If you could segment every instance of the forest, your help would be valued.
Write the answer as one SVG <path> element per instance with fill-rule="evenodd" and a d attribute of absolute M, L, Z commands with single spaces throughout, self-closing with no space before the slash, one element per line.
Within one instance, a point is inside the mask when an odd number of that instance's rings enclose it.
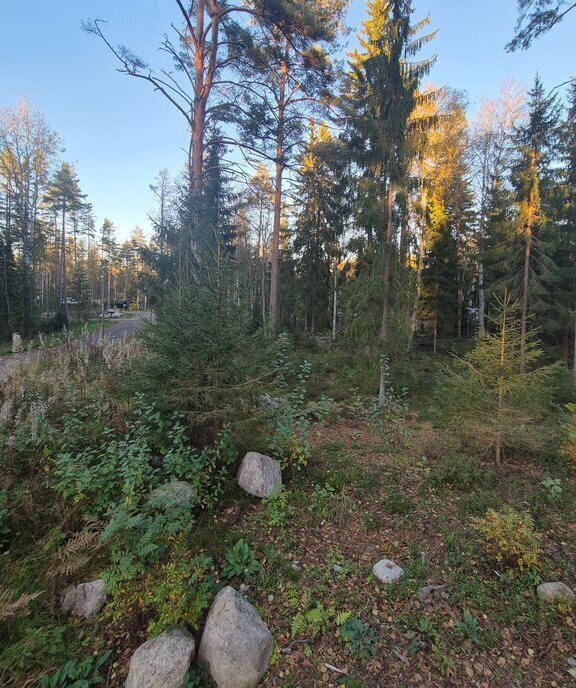
<path fill-rule="evenodd" d="M 111 26 L 101 18 L 87 19 L 81 28 L 117 68 L 110 79 L 130 79 L 180 117 L 187 158 L 183 170 L 160 169 L 148 186 L 154 197 L 149 234 L 136 225 L 129 240 L 118 240 L 113 217 L 100 224 L 74 164 L 66 161 L 63 139 L 26 97 L 0 109 L 0 685 L 51 688 L 192 688 L 450 686 L 576 686 L 576 81 L 568 72 L 555 83 L 503 81 L 498 98 L 481 100 L 472 114 L 467 92 L 433 82 L 436 32 L 433 15 L 416 21 L 412 0 L 367 0 L 361 26 L 347 27 L 348 0 L 165 0 L 175 15 L 151 61 L 111 39 Z M 522 53 L 561 23 L 574 21 L 576 5 L 564 0 L 517 0 L 517 27 L 503 51 Z M 105 322 L 105 313 L 134 326 Z"/>

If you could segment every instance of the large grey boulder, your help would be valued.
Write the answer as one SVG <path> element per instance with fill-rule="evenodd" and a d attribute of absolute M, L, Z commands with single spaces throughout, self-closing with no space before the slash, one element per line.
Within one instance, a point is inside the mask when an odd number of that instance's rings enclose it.
<path fill-rule="evenodd" d="M 106 602 L 105 583 L 101 578 L 96 580 L 69 587 L 64 592 L 61 603 L 62 610 L 75 616 L 85 618 L 98 614 L 101 610 Z"/>
<path fill-rule="evenodd" d="M 130 661 L 128 676 L 124 688 L 181 688 L 186 674 L 194 657 L 195 651 L 195 643 L 192 635 L 185 629 L 176 628 L 162 633 L 158 636 L 143 643 L 134 653 Z"/>
<path fill-rule="evenodd" d="M 281 468 L 279 462 L 268 456 L 255 452 L 248 452 L 245 456 L 240 467 L 237 478 L 239 486 L 251 495 L 262 498 L 270 496 L 276 490 L 282 487 L 282 483 Z"/>
<path fill-rule="evenodd" d="M 537 594 L 540 599 L 546 603 L 552 603 L 563 600 L 572 601 L 576 600 L 576 596 L 572 589 L 562 582 L 546 582 L 537 586 Z"/>
<path fill-rule="evenodd" d="M 208 664 L 210 673 L 219 688 L 255 688 L 266 671 L 273 649 L 272 635 L 253 606 L 245 600 L 232 587 L 226 587 L 216 597 L 211 606 L 201 640 L 198 656 L 199 660 Z"/>
<path fill-rule="evenodd" d="M 188 504 L 192 504 L 196 501 L 197 495 L 195 488 L 189 483 L 185 481 L 174 481 L 160 486 L 153 491 L 150 496 L 150 500 L 156 503 L 165 504 L 171 506 L 180 506 Z"/>
<path fill-rule="evenodd" d="M 404 574 L 403 569 L 392 561 L 388 559 L 382 559 L 373 568 L 373 574 L 378 580 L 386 584 L 394 583 L 401 579 Z"/>

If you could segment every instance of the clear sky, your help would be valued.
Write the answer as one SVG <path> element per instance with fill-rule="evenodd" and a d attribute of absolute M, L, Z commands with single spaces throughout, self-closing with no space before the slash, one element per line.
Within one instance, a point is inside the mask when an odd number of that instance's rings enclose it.
<path fill-rule="evenodd" d="M 0 107 L 11 105 L 22 95 L 43 113 L 49 125 L 61 135 L 65 148 L 62 158 L 76 166 L 82 188 L 93 204 L 98 224 L 107 216 L 115 223 L 119 238 L 126 238 L 136 224 L 149 231 L 148 213 L 154 205 L 149 186 L 160 169 L 166 167 L 175 175 L 182 167 L 187 136 L 184 121 L 148 84 L 116 73 L 114 60 L 100 40 L 81 31 L 80 24 L 83 19 L 98 18 L 109 20 L 106 29 L 113 43 L 123 43 L 153 64 L 160 58 L 157 49 L 172 20 L 179 23 L 175 1 L 169 0 L 0 0 Z M 438 37 L 421 55 L 436 53 L 439 59 L 430 78 L 437 84 L 467 90 L 472 112 L 482 95 L 496 97 L 500 81 L 512 77 L 529 86 L 538 71 L 549 89 L 575 74 L 574 49 L 576 14 L 569 14 L 563 23 L 533 45 L 529 51 L 507 54 L 503 48 L 512 35 L 516 16 L 516 0 L 413 0 L 416 21 L 429 13 L 433 27 L 439 30 Z M 347 24 L 355 31 L 364 17 L 365 0 L 352 0 Z"/>

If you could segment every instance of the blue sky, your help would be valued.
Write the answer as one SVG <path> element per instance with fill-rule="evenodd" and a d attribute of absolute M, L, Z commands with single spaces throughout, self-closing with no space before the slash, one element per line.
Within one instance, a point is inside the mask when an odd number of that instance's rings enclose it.
<path fill-rule="evenodd" d="M 178 17 L 174 0 L 29 0 L 25 1 L 0 0 L 0 23 L 3 29 L 0 45 L 0 107 L 8 106 L 24 95 L 62 137 L 65 147 L 62 157 L 76 166 L 83 190 L 93 204 L 98 224 L 107 216 L 116 224 L 118 237 L 127 238 L 135 224 L 149 230 L 147 215 L 154 203 L 148 186 L 163 166 L 176 175 L 182 167 L 187 136 L 183 119 L 144 83 L 116 73 L 114 60 L 101 42 L 81 31 L 80 24 L 83 19 L 100 18 L 108 20 L 106 30 L 114 43 L 124 43 L 153 64 L 159 58 L 157 49 L 164 33 Z M 436 39 L 423 54 L 436 53 L 439 58 L 431 76 L 435 83 L 467 90 L 472 113 L 482 95 L 495 98 L 502 80 L 512 77 L 529 86 L 538 71 L 549 89 L 576 73 L 573 62 L 576 13 L 570 14 L 560 26 L 534 44 L 528 52 L 507 54 L 503 47 L 512 35 L 516 16 L 516 0 L 413 0 L 416 21 L 429 13 L 433 28 L 440 30 Z M 365 15 L 364 0 L 352 0 L 347 24 L 356 31 Z"/>

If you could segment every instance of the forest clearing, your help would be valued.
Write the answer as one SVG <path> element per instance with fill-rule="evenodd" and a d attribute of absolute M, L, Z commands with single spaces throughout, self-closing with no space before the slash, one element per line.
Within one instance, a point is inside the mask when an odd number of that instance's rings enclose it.
<path fill-rule="evenodd" d="M 5 93 L 28 86 L 76 141 L 63 159 L 63 142 L 43 113 L 22 96 L 0 109 L 0 680 L 1 688 L 337 688 L 467 687 L 490 688 L 576 687 L 576 82 L 555 57 L 572 46 L 565 30 L 576 15 L 568 0 L 522 0 L 449 10 L 437 1 L 392 0 L 248 0 L 87 1 L 87 12 L 111 13 L 79 21 L 78 8 L 58 0 L 53 14 L 39 13 L 71 47 L 61 77 L 81 69 L 74 108 L 60 82 L 49 95 L 17 66 Z M 456 34 L 471 42 L 460 54 L 470 92 L 446 82 L 440 47 L 451 55 Z M 180 171 L 148 172 L 178 148 Z M 84 117 L 85 164 L 78 153 L 76 122 Z M 19 26 L 22 7 L 1 10 Z M 508 77 L 512 64 L 530 84 Z M 435 29 L 435 11 L 449 38 Z"/>

